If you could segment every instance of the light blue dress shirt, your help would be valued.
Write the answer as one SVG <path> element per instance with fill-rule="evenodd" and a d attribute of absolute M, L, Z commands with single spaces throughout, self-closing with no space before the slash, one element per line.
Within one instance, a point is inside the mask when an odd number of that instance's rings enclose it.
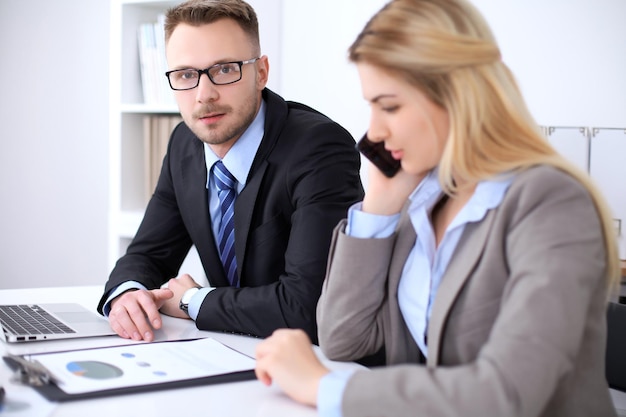
<path fill-rule="evenodd" d="M 499 206 L 513 179 L 512 175 L 504 175 L 497 179 L 479 183 L 470 199 L 456 216 L 448 227 L 438 247 L 436 245 L 435 235 L 430 219 L 432 209 L 440 198 L 442 191 L 437 178 L 437 173 L 435 169 L 422 181 L 410 196 L 409 217 L 417 235 L 416 242 L 407 259 L 399 282 L 398 299 L 400 310 L 412 336 L 424 355 L 428 355 L 426 337 L 428 325 L 433 303 L 443 275 L 449 263 L 460 238 L 467 224 L 481 221 L 489 211 Z M 349 208 L 346 234 L 360 238 L 385 238 L 391 236 L 397 225 L 401 215 L 382 216 L 365 213 L 360 211 L 362 203 L 358 203 Z M 321 380 L 318 395 L 318 412 L 321 417 L 341 417 L 341 401 L 346 384 L 354 371 L 330 372 Z"/>
<path fill-rule="evenodd" d="M 266 109 L 266 102 L 262 99 L 259 111 L 250 125 L 221 161 L 237 180 L 237 193 L 239 194 L 244 187 L 255 156 L 263 138 Z M 204 150 L 207 173 L 207 181 L 206 186 L 209 197 L 209 209 L 214 237 L 218 245 L 217 237 L 221 216 L 219 200 L 217 196 L 217 189 L 211 171 L 213 166 L 219 159 L 211 149 L 208 144 L 204 143 Z M 188 314 L 195 321 L 202 303 L 207 294 L 215 287 L 204 287 L 194 294 L 188 305 Z M 107 317 L 110 312 L 110 301 L 128 289 L 147 289 L 141 283 L 134 281 L 128 281 L 119 285 L 111 294 L 103 307 L 103 311 Z"/>

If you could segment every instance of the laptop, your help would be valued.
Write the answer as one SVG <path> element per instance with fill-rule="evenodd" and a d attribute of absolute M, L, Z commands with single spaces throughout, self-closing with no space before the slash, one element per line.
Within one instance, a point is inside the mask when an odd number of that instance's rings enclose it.
<path fill-rule="evenodd" d="M 14 343 L 102 336 L 115 335 L 115 332 L 111 329 L 107 320 L 77 303 L 44 303 L 40 304 L 26 304 L 0 305 L 0 324 L 2 328 L 2 337 L 5 342 Z"/>

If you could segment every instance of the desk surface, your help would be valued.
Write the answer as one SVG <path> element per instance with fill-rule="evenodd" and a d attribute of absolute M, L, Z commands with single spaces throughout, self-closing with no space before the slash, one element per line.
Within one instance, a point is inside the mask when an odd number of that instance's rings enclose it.
<path fill-rule="evenodd" d="M 7 413 L 13 417 L 25 416 L 34 417 L 85 417 L 118 417 L 143 415 L 153 417 L 191 416 L 198 415 L 269 417 L 317 416 L 315 409 L 298 404 L 286 397 L 278 387 L 274 386 L 268 388 L 257 381 L 249 381 L 161 391 L 63 403 L 50 403 L 30 388 L 10 382 L 11 372 L 3 362 L 0 366 L 0 382 L 6 390 L 7 407 L 13 406 L 24 410 Z M 100 286 L 88 287 L 52 288 L 14 290 L 0 290 L 0 304 L 44 302 L 77 302 L 95 311 L 102 290 Z M 260 339 L 223 333 L 199 331 L 191 320 L 164 317 L 163 329 L 156 332 L 156 341 L 185 339 L 199 337 L 211 337 L 241 352 L 254 357 L 254 350 Z M 26 344 L 7 344 L 0 341 L 0 354 L 10 353 L 15 354 L 40 353 L 53 351 L 107 346 L 134 343 L 115 336 L 61 341 L 45 341 Z M 316 352 L 325 364 L 332 369 L 342 369 L 360 367 L 355 364 L 328 361 L 316 347 Z"/>
<path fill-rule="evenodd" d="M 153 417 L 191 416 L 202 415 L 261 417 L 280 417 L 317 416 L 316 411 L 312 408 L 300 405 L 289 399 L 276 386 L 266 387 L 256 380 L 249 381 L 161 391 L 63 403 L 50 403 L 32 389 L 10 382 L 11 372 L 4 362 L 0 366 L 0 382 L 7 392 L 7 406 L 15 406 L 14 411 L 6 414 L 12 417 L 119 417 L 143 415 Z M 18 303 L 74 301 L 94 310 L 103 288 L 95 286 L 90 287 L 52 288 L 13 290 L 0 290 L 0 304 Z M 260 340 L 255 338 L 197 330 L 193 321 L 167 317 L 163 317 L 164 327 L 156 333 L 156 341 L 184 339 L 198 337 L 211 337 L 247 355 L 254 356 L 254 349 Z M 89 348 L 134 343 L 117 337 L 102 337 L 69 341 L 48 341 L 25 344 L 6 344 L 0 341 L 0 354 L 11 353 L 16 354 L 39 353 L 61 350 Z M 611 390 L 614 403 L 620 416 L 626 416 L 626 392 Z M 329 368 L 340 369 L 361 367 L 355 364 L 328 361 L 317 348 L 316 353 Z"/>

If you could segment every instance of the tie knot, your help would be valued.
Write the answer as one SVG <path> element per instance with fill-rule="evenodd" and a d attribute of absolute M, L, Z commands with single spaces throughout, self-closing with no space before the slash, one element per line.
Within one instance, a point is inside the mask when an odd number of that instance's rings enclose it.
<path fill-rule="evenodd" d="M 217 161 L 214 165 L 214 177 L 217 188 L 221 191 L 228 190 L 234 190 L 236 185 L 237 181 L 231 173 L 227 169 L 221 161 Z"/>

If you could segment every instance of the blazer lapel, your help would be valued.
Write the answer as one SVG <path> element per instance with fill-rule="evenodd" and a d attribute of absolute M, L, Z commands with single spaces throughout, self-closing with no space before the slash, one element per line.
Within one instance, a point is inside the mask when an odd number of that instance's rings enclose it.
<path fill-rule="evenodd" d="M 208 193 L 205 187 L 204 192 L 198 192 L 200 182 L 204 180 L 204 188 L 206 185 L 207 173 L 203 150 L 194 149 L 194 152 L 184 157 L 181 164 L 181 169 L 184 186 L 182 187 L 183 197 L 180 204 L 186 204 L 192 214 L 186 219 L 191 223 L 188 229 L 190 234 L 194 236 L 193 240 L 201 258 L 208 281 L 213 286 L 228 286 L 228 281 L 222 267 L 212 267 L 212 265 L 221 266 L 221 262 L 213 234 L 208 205 Z M 200 143 L 199 139 L 193 138 Z"/>
<path fill-rule="evenodd" d="M 263 137 L 255 156 L 244 188 L 237 197 L 235 204 L 235 249 L 240 286 L 244 286 L 246 273 L 245 268 L 245 257 L 252 218 L 255 206 L 268 165 L 267 159 L 274 148 L 279 138 L 288 114 L 288 107 L 285 101 L 266 87 L 262 93 L 267 106 L 266 111 L 265 128 Z"/>
<path fill-rule="evenodd" d="M 495 218 L 495 211 L 491 210 L 487 214 L 484 220 L 476 223 L 471 223 L 467 225 L 458 243 L 454 254 L 442 278 L 432 309 L 427 332 L 428 338 L 428 350 L 427 367 L 434 367 L 438 364 L 441 351 L 442 337 L 448 315 L 456 298 L 464 284 L 470 276 L 483 251 Z"/>
<path fill-rule="evenodd" d="M 238 272 L 240 279 L 240 285 L 244 285 L 243 278 L 245 275 L 245 256 L 249 232 L 255 205 L 268 164 L 267 161 L 262 161 L 258 166 L 253 175 L 248 178 L 248 182 L 237 198 L 235 204 L 235 251 L 236 255 Z"/>
<path fill-rule="evenodd" d="M 417 236 L 406 211 L 408 208 L 408 204 L 406 204 L 401 213 L 401 217 L 397 227 L 397 235 L 394 250 L 394 254 L 390 265 L 389 274 L 389 285 L 391 293 L 390 298 L 397 300 L 397 296 L 399 283 L 406 261 L 415 242 Z"/>
<path fill-rule="evenodd" d="M 385 342 L 389 344 L 387 353 L 388 359 L 391 363 L 408 360 L 417 363 L 421 362 L 421 353 L 408 328 L 400 311 L 398 300 L 398 289 L 401 276 L 407 259 L 416 241 L 416 234 L 407 212 L 410 203 L 407 202 L 402 211 L 400 220 L 397 227 L 397 233 L 393 257 L 390 265 L 388 277 L 389 281 L 389 299 L 392 314 L 398 314 L 390 322 L 391 329 L 389 333 L 399 336 Z"/>

